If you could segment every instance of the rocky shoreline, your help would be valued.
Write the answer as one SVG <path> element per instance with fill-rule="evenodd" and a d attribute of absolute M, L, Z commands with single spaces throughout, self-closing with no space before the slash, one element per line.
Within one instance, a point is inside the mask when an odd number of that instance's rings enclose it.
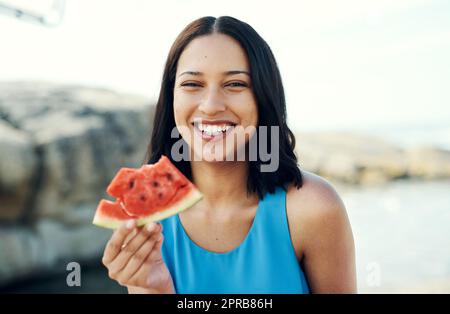
<path fill-rule="evenodd" d="M 334 182 L 348 184 L 369 185 L 386 183 L 393 180 L 406 179 L 438 180 L 450 177 L 450 151 L 430 146 L 420 146 L 408 148 L 402 148 L 390 142 L 376 137 L 346 132 L 319 132 L 313 133 L 303 132 L 296 132 L 296 152 L 302 168 L 327 178 Z"/>
<path fill-rule="evenodd" d="M 103 89 L 40 83 L 0 83 L 0 253 L 0 286 L 21 278 L 58 267 L 65 271 L 65 261 L 82 261 L 98 259 L 111 232 L 91 225 L 92 216 L 99 199 L 105 196 L 105 187 L 119 168 L 125 166 L 136 167 L 142 163 L 149 137 L 154 106 L 152 101 L 138 96 L 122 94 Z"/>

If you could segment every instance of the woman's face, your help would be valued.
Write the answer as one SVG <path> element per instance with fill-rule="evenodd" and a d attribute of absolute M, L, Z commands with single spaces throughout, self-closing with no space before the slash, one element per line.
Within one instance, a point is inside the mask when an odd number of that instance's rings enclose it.
<path fill-rule="evenodd" d="M 174 90 L 174 113 L 176 125 L 183 138 L 189 145 L 191 150 L 194 154 L 194 160 L 218 161 L 225 160 L 236 160 L 237 152 L 241 150 L 249 139 L 255 132 L 258 120 L 257 104 L 252 89 L 248 62 L 246 54 L 237 41 L 226 35 L 218 33 L 199 37 L 190 42 L 181 55 L 178 62 Z"/>

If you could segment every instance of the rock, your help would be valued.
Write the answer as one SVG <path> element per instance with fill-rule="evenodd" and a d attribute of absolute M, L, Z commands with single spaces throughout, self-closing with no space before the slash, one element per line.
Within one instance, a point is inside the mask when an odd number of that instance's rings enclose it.
<path fill-rule="evenodd" d="M 151 132 L 154 109 L 151 101 L 143 97 L 118 93 L 104 89 L 45 83 L 0 83 L 0 278 L 0 286 L 18 279 L 55 270 L 65 271 L 66 261 L 87 262 L 100 259 L 106 243 L 112 232 L 92 225 L 92 219 L 99 200 L 106 196 L 105 188 L 120 167 L 138 167 L 143 163 Z"/>
<path fill-rule="evenodd" d="M 450 152 L 436 148 L 417 148 L 405 150 L 387 141 L 371 136 L 354 134 L 347 132 L 305 132 L 296 134 L 296 151 L 299 158 L 299 163 L 302 168 L 316 173 L 334 181 L 339 181 L 352 184 L 378 184 L 401 178 L 410 178 L 433 179 L 450 177 Z"/>
<path fill-rule="evenodd" d="M 21 218 L 24 214 L 26 203 L 31 190 L 37 163 L 37 160 L 32 139 L 26 132 L 16 129 L 4 120 L 0 120 L 0 216 L 0 220 L 13 221 Z"/>
<path fill-rule="evenodd" d="M 408 175 L 414 177 L 421 177 L 427 179 L 438 179 L 450 177 L 450 152 L 446 150 L 438 149 L 431 147 L 418 147 L 407 150 L 406 155 L 406 160 L 408 164 Z"/>
<path fill-rule="evenodd" d="M 142 164 L 150 135 L 153 110 L 149 100 L 138 96 L 122 94 L 103 89 L 58 85 L 46 83 L 25 83 L 5 84 L 1 83 L 0 88 L 0 111 L 5 121 L 19 129 L 30 138 L 35 146 L 31 146 L 38 161 L 34 176 L 36 180 L 28 211 L 33 214 L 28 219 L 38 219 L 42 217 L 63 217 L 74 205 L 96 201 L 105 195 L 105 188 L 118 169 L 125 166 L 136 167 Z"/>
<path fill-rule="evenodd" d="M 71 226 L 52 219 L 41 219 L 32 229 L 24 226 L 12 226 L 4 227 L 0 229 L 0 270 L 0 286 L 6 285 L 14 280 L 22 279 L 40 273 L 44 273 L 65 272 L 67 261 L 73 261 L 81 264 L 92 259 L 100 259 L 102 255 L 105 245 L 111 235 L 111 231 L 95 227 L 86 221 L 82 225 Z"/>

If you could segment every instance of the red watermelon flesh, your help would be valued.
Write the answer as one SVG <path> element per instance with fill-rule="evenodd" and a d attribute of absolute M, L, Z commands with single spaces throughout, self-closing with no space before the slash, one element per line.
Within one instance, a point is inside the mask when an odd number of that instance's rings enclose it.
<path fill-rule="evenodd" d="M 138 169 L 130 168 L 124 168 L 120 169 L 107 188 L 107 193 L 116 198 L 116 202 L 101 200 L 98 207 L 93 223 L 97 225 L 109 228 L 116 228 L 124 221 L 130 219 L 138 219 L 138 225 L 142 225 L 148 222 L 160 220 L 168 217 L 189 208 L 200 200 L 202 196 L 198 190 L 170 161 L 166 156 L 162 156 L 158 162 L 152 165 L 145 165 Z"/>

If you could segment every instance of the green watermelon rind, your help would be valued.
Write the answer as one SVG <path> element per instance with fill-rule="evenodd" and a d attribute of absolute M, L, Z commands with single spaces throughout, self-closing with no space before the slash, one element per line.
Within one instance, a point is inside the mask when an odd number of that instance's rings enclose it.
<path fill-rule="evenodd" d="M 188 194 L 178 201 L 173 204 L 169 207 L 162 210 L 154 213 L 148 216 L 137 219 L 137 226 L 142 226 L 150 222 L 154 222 L 162 220 L 185 210 L 189 208 L 198 202 L 203 198 L 203 195 L 194 187 Z M 92 223 L 97 226 L 112 229 L 116 229 L 120 227 L 125 221 L 120 219 L 115 219 L 102 216 L 101 214 L 97 212 L 94 218 Z"/>

